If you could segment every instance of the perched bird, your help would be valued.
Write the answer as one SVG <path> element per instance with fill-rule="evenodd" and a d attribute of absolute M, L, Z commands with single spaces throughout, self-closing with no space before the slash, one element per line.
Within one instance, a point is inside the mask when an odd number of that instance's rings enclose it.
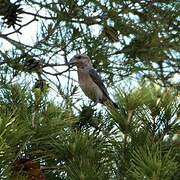
<path fill-rule="evenodd" d="M 69 62 L 70 65 L 74 65 L 78 68 L 77 69 L 79 84 L 81 88 L 87 97 L 94 101 L 94 106 L 98 103 L 100 103 L 109 107 L 113 107 L 118 108 L 117 104 L 113 102 L 109 96 L 109 95 L 106 88 L 96 70 L 94 69 L 90 59 L 87 55 L 83 54 L 77 54 L 79 55 L 75 55 Z"/>

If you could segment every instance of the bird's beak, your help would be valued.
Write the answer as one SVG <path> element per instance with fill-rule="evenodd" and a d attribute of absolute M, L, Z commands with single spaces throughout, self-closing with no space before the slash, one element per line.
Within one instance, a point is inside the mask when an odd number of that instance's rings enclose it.
<path fill-rule="evenodd" d="M 77 61 L 78 60 L 74 57 L 70 59 L 69 64 L 70 65 L 75 65 Z"/>

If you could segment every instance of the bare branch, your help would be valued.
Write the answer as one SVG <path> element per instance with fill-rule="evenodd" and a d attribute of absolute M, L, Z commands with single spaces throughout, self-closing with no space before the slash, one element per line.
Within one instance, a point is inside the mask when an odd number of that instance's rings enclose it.
<path fill-rule="evenodd" d="M 37 20 L 35 16 L 33 19 L 26 23 L 22 25 L 20 25 L 20 27 L 14 31 L 6 34 L 4 34 L 4 36 L 8 36 L 14 33 L 18 33 L 23 34 L 19 32 L 21 31 L 20 30 L 24 27 L 28 25 L 34 21 L 38 21 Z"/>
<path fill-rule="evenodd" d="M 55 76 L 59 75 L 63 75 L 62 74 L 69 71 L 70 67 L 67 68 L 67 69 L 61 72 L 53 73 L 43 70 L 44 73 Z"/>

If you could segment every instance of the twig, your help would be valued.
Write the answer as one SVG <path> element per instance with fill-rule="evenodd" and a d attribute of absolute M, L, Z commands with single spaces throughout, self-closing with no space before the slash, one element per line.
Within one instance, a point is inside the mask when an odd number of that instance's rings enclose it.
<path fill-rule="evenodd" d="M 19 46 L 23 46 L 31 48 L 34 48 L 32 46 L 21 43 L 10 38 L 5 35 L 0 33 L 0 38 L 2 38 L 6 40 L 12 44 L 17 47 Z"/>
<path fill-rule="evenodd" d="M 49 19 L 52 20 L 57 18 L 55 17 L 50 17 L 44 16 L 37 14 L 29 12 L 23 11 L 22 12 L 22 13 L 30 15 L 41 18 L 45 19 Z"/>
<path fill-rule="evenodd" d="M 66 72 L 69 71 L 70 67 L 67 68 L 67 69 L 61 72 L 54 73 L 48 72 L 44 70 L 43 71 L 44 73 L 55 76 L 60 75 L 61 75 Z"/>
<path fill-rule="evenodd" d="M 21 34 L 20 31 L 22 28 L 28 25 L 34 21 L 38 21 L 37 20 L 35 16 L 33 19 L 26 23 L 22 25 L 20 25 L 20 27 L 14 31 L 6 34 L 4 34 L 4 36 L 8 36 L 12 34 L 17 32 Z"/>
<path fill-rule="evenodd" d="M 44 67 L 48 67 L 61 66 L 67 66 L 67 64 L 66 63 L 62 64 L 54 63 L 47 63 L 42 66 Z"/>

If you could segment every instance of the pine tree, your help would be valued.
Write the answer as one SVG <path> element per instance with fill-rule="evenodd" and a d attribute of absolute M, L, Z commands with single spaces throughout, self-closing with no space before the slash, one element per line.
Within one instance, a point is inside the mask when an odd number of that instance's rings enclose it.
<path fill-rule="evenodd" d="M 50 180 L 60 179 L 85 180 L 119 180 L 123 179 L 134 180 L 146 179 L 155 180 L 176 180 L 180 178 L 179 114 L 178 77 L 179 39 L 178 28 L 179 2 L 170 0 L 125 1 L 110 0 L 104 1 L 84 0 L 80 1 L 72 0 L 66 1 L 60 0 L 56 1 L 52 0 L 47 2 L 37 0 L 19 1 L 0 0 L 1 31 L 0 36 L 1 45 L 0 54 L 0 71 L 1 75 L 0 86 L 0 179 L 15 180 L 27 179 Z M 106 85 L 114 90 L 113 95 L 119 110 L 107 109 L 103 106 L 99 109 L 90 107 L 84 96 L 79 93 L 78 84 L 70 72 L 74 70 L 66 64 L 72 54 L 85 52 L 92 58 L 94 67 L 101 73 Z M 37 37 L 31 42 L 15 38 L 16 34 L 20 38 L 24 35 L 29 36 L 24 29 L 34 23 L 38 25 Z M 28 22 L 23 22 L 27 16 Z"/>

